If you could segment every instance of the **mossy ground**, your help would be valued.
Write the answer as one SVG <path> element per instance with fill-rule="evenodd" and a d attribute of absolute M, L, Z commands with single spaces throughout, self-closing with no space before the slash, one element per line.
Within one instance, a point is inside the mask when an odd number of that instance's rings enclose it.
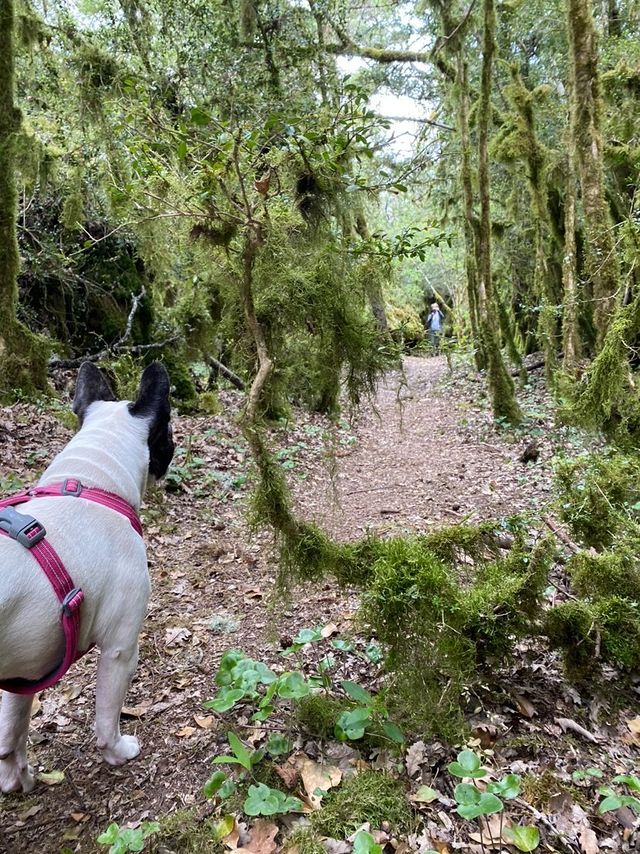
<path fill-rule="evenodd" d="M 153 854 L 160 854 L 160 852 L 175 852 L 175 854 L 223 854 L 225 848 L 216 838 L 215 828 L 218 820 L 212 817 L 202 817 L 196 808 L 179 810 L 163 818 L 160 822 L 161 828 L 160 832 L 150 838 L 150 849 Z"/>
<path fill-rule="evenodd" d="M 337 789 L 331 791 L 323 800 L 322 808 L 311 816 L 311 827 L 321 835 L 337 839 L 345 839 L 365 822 L 370 822 L 372 827 L 377 828 L 387 821 L 393 833 L 407 832 L 414 824 L 414 814 L 408 802 L 402 783 L 385 772 L 366 770 L 349 778 Z"/>

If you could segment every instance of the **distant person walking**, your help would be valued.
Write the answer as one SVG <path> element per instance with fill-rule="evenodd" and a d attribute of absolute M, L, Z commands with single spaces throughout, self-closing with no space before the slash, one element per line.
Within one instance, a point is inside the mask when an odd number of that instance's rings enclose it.
<path fill-rule="evenodd" d="M 442 330 L 444 320 L 444 316 L 437 302 L 431 304 L 431 310 L 428 316 L 426 324 L 429 342 L 436 354 L 439 353 Z"/>

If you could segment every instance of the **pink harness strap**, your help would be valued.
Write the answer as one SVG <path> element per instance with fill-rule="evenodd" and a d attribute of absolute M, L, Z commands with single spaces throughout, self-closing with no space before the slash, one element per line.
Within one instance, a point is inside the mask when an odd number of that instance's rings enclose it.
<path fill-rule="evenodd" d="M 28 680 L 17 677 L 0 682 L 0 689 L 17 694 L 32 695 L 59 681 L 69 668 L 84 653 L 77 650 L 80 630 L 80 606 L 84 599 L 84 592 L 75 586 L 56 551 L 46 540 L 44 527 L 34 518 L 8 509 L 26 502 L 33 498 L 54 496 L 79 497 L 98 503 L 124 515 L 138 534 L 142 535 L 141 523 L 134 508 L 118 496 L 100 489 L 83 487 L 77 479 L 68 479 L 65 483 L 32 488 L 0 501 L 0 511 L 5 510 L 0 519 L 0 535 L 15 539 L 31 552 L 50 582 L 62 607 L 61 619 L 65 642 L 65 651 L 61 662 L 49 673 L 38 680 Z"/>

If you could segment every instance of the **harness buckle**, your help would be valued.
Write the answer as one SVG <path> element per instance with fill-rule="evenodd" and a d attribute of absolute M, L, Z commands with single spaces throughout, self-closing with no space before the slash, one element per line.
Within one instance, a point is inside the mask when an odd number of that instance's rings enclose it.
<path fill-rule="evenodd" d="M 67 496 L 78 497 L 81 495 L 83 488 L 82 483 L 78 480 L 74 478 L 68 478 L 63 484 L 61 488 L 61 495 Z"/>
<path fill-rule="evenodd" d="M 30 515 L 19 513 L 11 507 L 7 507 L 0 510 L 0 528 L 24 547 L 30 549 L 43 539 L 46 535 L 46 531 L 43 525 Z"/>
<path fill-rule="evenodd" d="M 67 594 L 62 602 L 62 612 L 65 617 L 70 617 L 84 601 L 84 594 L 81 588 L 74 588 Z"/>

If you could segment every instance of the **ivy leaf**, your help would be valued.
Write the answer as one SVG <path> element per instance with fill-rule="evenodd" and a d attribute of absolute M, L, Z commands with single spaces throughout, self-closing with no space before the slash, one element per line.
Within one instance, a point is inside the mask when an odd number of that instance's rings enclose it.
<path fill-rule="evenodd" d="M 350 740 L 356 740 L 363 737 L 367 724 L 370 720 L 371 716 L 371 711 L 366 708 L 357 708 L 351 711 L 342 713 L 339 717 L 336 723 L 335 730 L 336 737 L 341 741 Z"/>
<path fill-rule="evenodd" d="M 598 808 L 599 814 L 603 814 L 610 811 L 619 809 L 623 805 L 622 798 L 614 794 L 604 798 L 604 799 L 600 804 Z"/>
<path fill-rule="evenodd" d="M 385 734 L 389 739 L 398 744 L 403 744 L 405 741 L 405 737 L 401 729 L 395 724 L 389 721 L 382 722 L 382 728 Z"/>
<path fill-rule="evenodd" d="M 300 699 L 309 695 L 311 688 L 307 681 L 299 671 L 286 673 L 279 677 L 277 692 L 280 697 L 287 699 Z"/>
<path fill-rule="evenodd" d="M 455 776 L 460 777 L 482 778 L 487 775 L 487 770 L 481 767 L 481 762 L 480 758 L 474 751 L 466 749 L 460 752 L 457 757 L 457 761 L 450 763 L 448 767 L 449 772 Z"/>
<path fill-rule="evenodd" d="M 249 787 L 248 796 L 243 805 L 243 809 L 246 814 L 252 816 L 281 814 L 294 811 L 300 811 L 303 807 L 302 802 L 297 798 L 289 796 L 279 790 L 273 789 L 261 783 Z"/>
<path fill-rule="evenodd" d="M 513 774 L 507 774 L 502 780 L 492 783 L 487 787 L 487 791 L 494 794 L 499 795 L 507 799 L 512 799 L 518 796 L 520 792 L 521 782 L 519 775 Z"/>
<path fill-rule="evenodd" d="M 481 792 L 475 785 L 468 783 L 457 784 L 454 791 L 454 795 L 456 802 L 460 805 L 471 805 L 479 803 Z"/>
<path fill-rule="evenodd" d="M 632 791 L 640 791 L 640 779 L 633 775 L 618 775 L 612 779 L 612 783 L 623 783 L 627 785 Z"/>
<path fill-rule="evenodd" d="M 510 839 L 518 850 L 525 852 L 529 852 L 533 851 L 538 847 L 540 840 L 540 835 L 538 829 L 532 826 L 527 826 L 523 827 L 514 825 L 503 829 L 503 837 Z"/>
<path fill-rule="evenodd" d="M 118 836 L 120 829 L 118 823 L 112 822 L 104 832 L 97 837 L 96 841 L 100 844 L 113 844 L 116 840 Z"/>
<path fill-rule="evenodd" d="M 290 738 L 273 732 L 268 739 L 265 746 L 266 751 L 272 756 L 280 756 L 290 752 L 293 748 L 293 743 Z"/>
<path fill-rule="evenodd" d="M 202 704 L 204 708 L 213 710 L 220 713 L 227 711 L 235 706 L 236 703 L 246 695 L 243 689 L 224 689 L 220 691 L 216 697 Z"/>

